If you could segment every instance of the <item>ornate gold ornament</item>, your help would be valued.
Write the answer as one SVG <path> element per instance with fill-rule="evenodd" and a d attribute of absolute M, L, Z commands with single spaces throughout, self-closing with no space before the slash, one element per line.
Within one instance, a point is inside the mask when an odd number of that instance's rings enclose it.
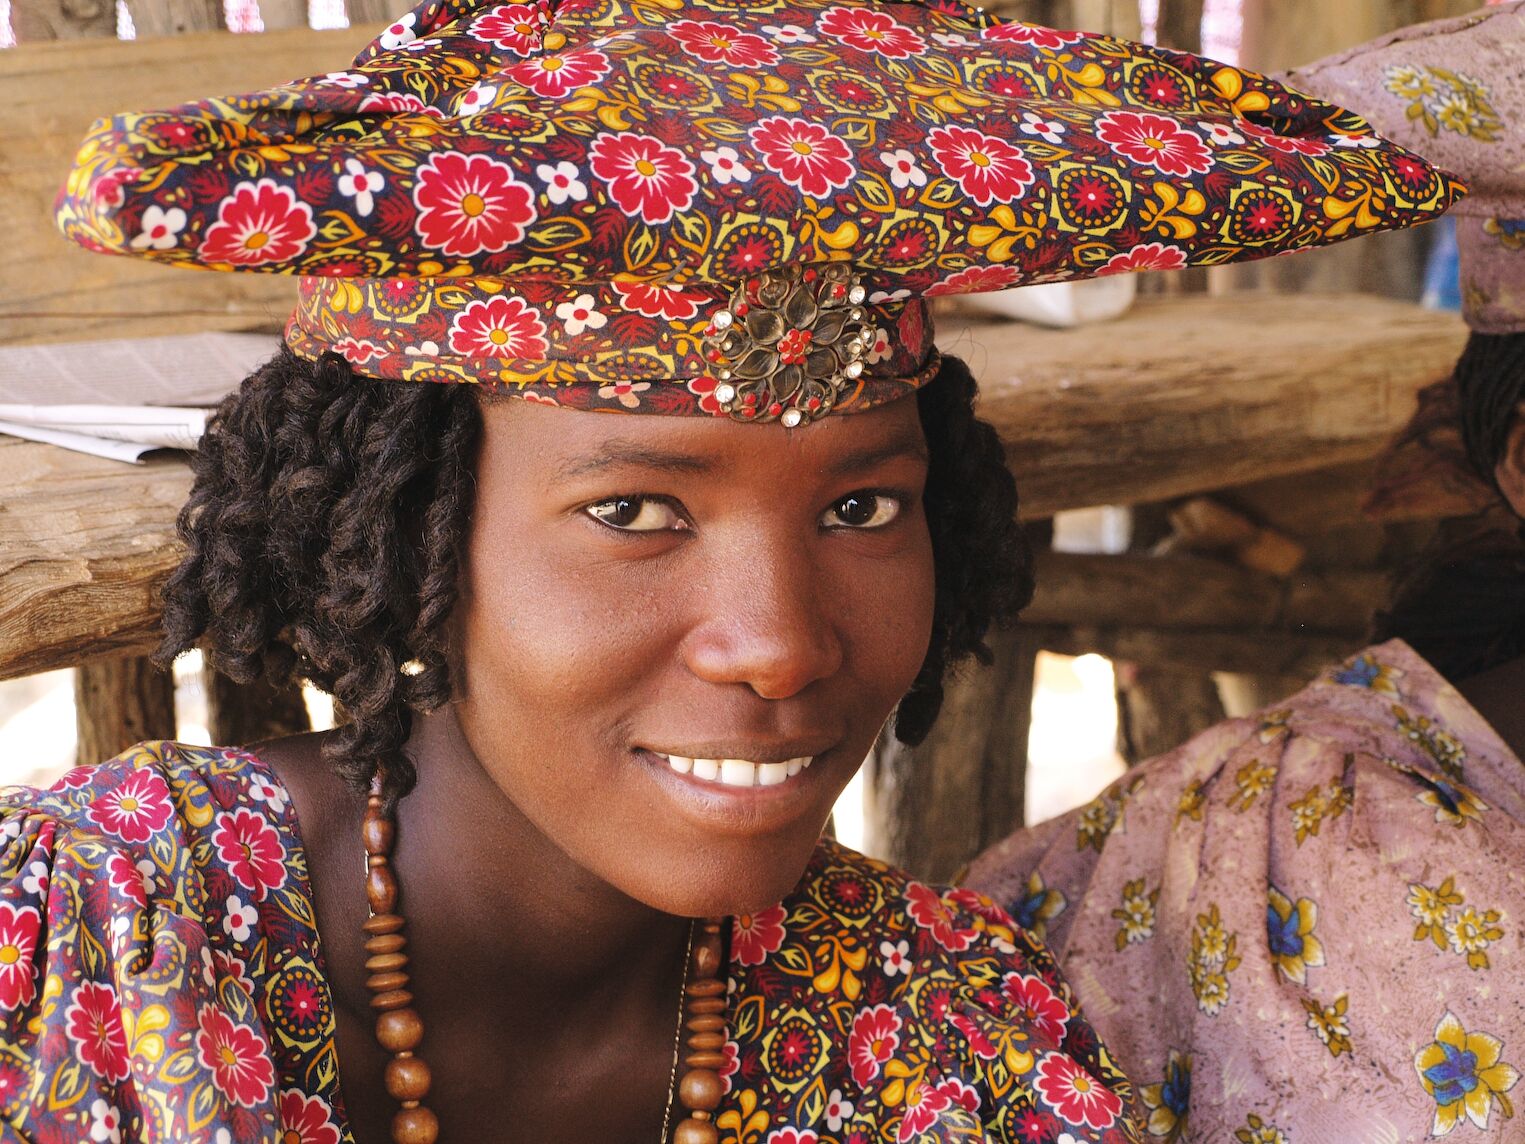
<path fill-rule="evenodd" d="M 791 428 L 827 415 L 841 396 L 862 374 L 871 336 L 863 306 L 867 291 L 847 264 L 833 263 L 818 267 L 793 266 L 764 273 L 737 286 L 728 308 L 715 314 L 705 332 L 705 353 L 715 372 L 717 402 L 735 419 L 749 421 L 778 421 Z"/>

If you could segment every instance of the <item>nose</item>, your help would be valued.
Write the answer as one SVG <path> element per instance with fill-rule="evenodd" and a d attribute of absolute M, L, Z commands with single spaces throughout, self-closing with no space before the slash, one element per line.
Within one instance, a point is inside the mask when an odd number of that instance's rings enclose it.
<path fill-rule="evenodd" d="M 696 592 L 697 619 L 681 645 L 687 668 L 708 683 L 746 685 L 763 699 L 778 700 L 795 696 L 817 681 L 831 676 L 841 668 L 845 649 L 830 609 L 831 593 L 806 546 L 773 540 L 727 546 L 723 560 L 709 562 L 703 588 Z"/>

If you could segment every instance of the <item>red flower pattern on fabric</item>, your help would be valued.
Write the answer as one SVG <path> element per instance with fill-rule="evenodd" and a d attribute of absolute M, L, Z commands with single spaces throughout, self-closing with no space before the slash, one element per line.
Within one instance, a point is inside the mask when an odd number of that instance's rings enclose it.
<path fill-rule="evenodd" d="M 951 952 L 958 952 L 968 948 L 978 935 L 976 929 L 959 926 L 957 918 L 936 890 L 922 883 L 910 882 L 905 891 L 909 916 L 918 926 L 929 931 L 937 943 Z"/>
<path fill-rule="evenodd" d="M 584 87 L 595 85 L 608 74 L 611 64 L 605 53 L 590 48 L 556 55 L 548 54 L 510 66 L 505 71 L 508 76 L 542 97 L 558 99 Z"/>
<path fill-rule="evenodd" d="M 1117 1121 L 1123 1110 L 1122 1103 L 1114 1092 L 1095 1078 L 1071 1057 L 1061 1053 L 1051 1052 L 1044 1054 L 1039 1062 L 1034 1086 L 1045 1101 L 1070 1125 L 1098 1131 L 1108 1129 Z"/>
<path fill-rule="evenodd" d="M 843 44 L 861 51 L 879 54 L 891 59 L 903 59 L 921 55 L 926 51 L 926 42 L 918 32 L 899 23 L 887 13 L 868 8 L 833 7 L 825 12 L 818 23 L 819 31 Z"/>
<path fill-rule="evenodd" d="M 898 1048 L 903 1021 L 890 1005 L 878 1005 L 871 1008 L 862 1010 L 855 1016 L 848 1040 L 848 1057 L 854 1081 L 860 1087 L 867 1085 L 878 1076 L 883 1066 Z"/>
<path fill-rule="evenodd" d="M 284 886 L 286 875 L 286 854 L 275 828 L 261 815 L 247 809 L 239 809 L 231 813 L 221 813 L 216 816 L 212 840 L 220 858 L 236 881 L 253 894 L 256 900 L 263 900 L 269 891 Z"/>
<path fill-rule="evenodd" d="M 304 253 L 316 232 L 311 207 L 297 200 L 293 190 L 270 179 L 261 179 L 256 182 L 241 182 L 218 205 L 218 219 L 207 231 L 197 251 L 198 257 L 205 262 L 248 268 L 298 258 Z"/>
<path fill-rule="evenodd" d="M 100 796 L 89 809 L 89 818 L 108 834 L 129 843 L 143 843 L 167 825 L 174 813 L 167 786 L 158 775 L 146 770 L 135 772 L 125 780 Z"/>
<path fill-rule="evenodd" d="M 748 135 L 766 166 L 787 183 L 807 195 L 819 198 L 848 185 L 856 173 L 851 148 L 822 125 L 798 118 L 775 116 L 761 121 L 749 129 Z"/>
<path fill-rule="evenodd" d="M 1035 179 L 1033 168 L 1019 149 L 1002 140 L 971 128 L 946 124 L 931 131 L 927 137 L 935 159 L 946 175 L 955 180 L 969 198 L 983 207 L 996 201 L 1009 202 L 1020 199 Z"/>
<path fill-rule="evenodd" d="M 485 300 L 474 301 L 454 319 L 450 328 L 449 340 L 452 351 L 466 356 L 535 359 L 543 358 L 547 351 L 546 328 L 539 315 L 520 298 L 498 296 Z"/>
<path fill-rule="evenodd" d="M 1119 155 L 1135 162 L 1152 166 L 1163 174 L 1179 177 L 1205 173 L 1212 168 L 1214 161 L 1211 150 L 1202 138 L 1176 120 L 1163 115 L 1112 110 L 1097 120 L 1096 136 Z"/>
<path fill-rule="evenodd" d="M 1324 140 L 1306 136 L 1284 136 L 1251 121 L 1243 120 L 1237 124 L 1240 131 L 1259 140 L 1268 147 L 1284 154 L 1294 154 L 1312 157 L 1320 157 L 1329 153 L 1332 149 L 1331 145 Z"/>
<path fill-rule="evenodd" d="M 1069 1006 L 1038 976 L 1012 973 L 1005 976 L 1002 985 L 1002 994 L 1020 1016 L 1026 1019 L 1038 1033 L 1056 1045 L 1063 1043 L 1070 1015 Z"/>
<path fill-rule="evenodd" d="M 758 34 L 745 32 L 732 25 L 716 21 L 679 20 L 665 28 L 687 55 L 707 63 L 719 63 L 727 66 L 748 69 L 774 66 L 781 59 L 776 49 Z"/>
<path fill-rule="evenodd" d="M 522 239 L 529 224 L 536 219 L 533 190 L 518 180 L 509 166 L 486 156 L 444 151 L 434 153 L 419 170 L 413 198 L 418 211 L 414 230 L 427 245 L 448 257 L 469 257 L 480 253 L 500 251 Z"/>
<path fill-rule="evenodd" d="M 680 322 L 695 317 L 706 299 L 697 295 L 685 293 L 680 289 L 657 283 L 645 283 L 616 279 L 612 286 L 626 308 L 645 317 L 661 319 L 670 322 Z"/>
<path fill-rule="evenodd" d="M 543 32 L 548 19 L 541 4 L 500 4 L 474 19 L 467 31 L 474 39 L 520 56 L 529 57 L 540 51 Z"/>
<path fill-rule="evenodd" d="M 784 924 L 786 913 L 781 905 L 776 905 L 750 915 L 738 915 L 733 919 L 731 940 L 732 956 L 740 966 L 754 966 L 763 964 L 768 955 L 778 950 L 784 941 L 786 934 Z"/>
<path fill-rule="evenodd" d="M 87 981 L 75 988 L 65 1015 L 66 1034 L 79 1060 L 106 1081 L 116 1083 L 126 1080 L 130 1073 L 130 1061 L 118 994 L 110 985 Z"/>
<path fill-rule="evenodd" d="M 928 296 L 934 296 L 984 292 L 1009 288 L 1017 284 L 1021 276 L 1009 266 L 976 265 L 971 266 L 928 288 L 925 292 Z"/>
<path fill-rule="evenodd" d="M 688 209 L 698 191 L 695 166 L 682 152 L 654 137 L 632 132 L 600 135 L 589 148 L 591 171 L 607 185 L 610 197 L 622 211 L 651 225 L 666 223 L 678 212 Z"/>
<path fill-rule="evenodd" d="M 140 909 L 147 906 L 147 893 L 142 875 L 138 869 L 128 857 L 119 851 L 113 851 L 107 859 L 106 868 L 110 886 L 120 893 Z"/>
<path fill-rule="evenodd" d="M 999 1053 L 998 1049 L 987 1035 L 972 1018 L 964 1014 L 956 1013 L 948 1017 L 949 1023 L 965 1037 L 974 1053 L 982 1059 L 989 1060 L 994 1059 Z"/>
<path fill-rule="evenodd" d="M 0 1010 L 8 1012 L 29 1004 L 34 997 L 38 968 L 34 959 L 41 922 L 38 910 L 31 906 L 18 906 L 5 902 L 0 904 Z"/>
<path fill-rule="evenodd" d="M 214 1007 L 206 1006 L 200 1011 L 195 1042 L 199 1064 L 210 1070 L 214 1087 L 230 1102 L 245 1107 L 252 1107 L 267 1099 L 276 1080 L 266 1041 L 255 1029 L 234 1022 L 227 1014 Z"/>
<path fill-rule="evenodd" d="M 911 1093 L 907 1100 L 905 1113 L 898 1130 L 897 1139 L 900 1143 L 912 1141 L 935 1126 L 945 1111 L 956 1107 L 970 1113 L 976 1113 L 981 1105 L 978 1093 L 957 1078 L 949 1078 L 936 1083 L 924 1082 Z"/>
<path fill-rule="evenodd" d="M 1098 277 L 1107 275 L 1155 270 L 1170 270 L 1183 268 L 1186 264 L 1186 257 L 1180 249 L 1157 242 L 1138 245 L 1125 252 L 1114 254 L 1102 268 L 1097 271 Z"/>
<path fill-rule="evenodd" d="M 802 1130 L 790 1127 L 777 1129 L 771 1132 L 763 1144 L 819 1144 L 819 1137 L 814 1131 Z"/>
<path fill-rule="evenodd" d="M 278 1138 L 278 1144 L 340 1144 L 341 1137 L 339 1129 L 332 1119 L 332 1109 L 321 1097 L 308 1096 L 297 1090 L 288 1090 L 281 1094 L 279 1107 L 282 1132 Z"/>
<path fill-rule="evenodd" d="M 1083 37 L 1079 33 L 1056 30 L 1041 26 L 1019 23 L 1005 23 L 984 28 L 981 38 L 988 42 L 1013 44 L 1034 47 L 1044 51 L 1057 52 L 1069 45 L 1077 42 Z"/>

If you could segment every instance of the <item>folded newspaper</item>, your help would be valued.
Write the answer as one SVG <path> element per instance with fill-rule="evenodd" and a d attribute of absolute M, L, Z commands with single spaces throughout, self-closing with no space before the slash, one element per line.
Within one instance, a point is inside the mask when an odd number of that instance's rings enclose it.
<path fill-rule="evenodd" d="M 40 441 L 115 460 L 140 462 L 144 454 L 160 448 L 194 450 L 214 406 L 275 351 L 278 340 L 271 334 L 208 333 L 197 335 L 23 346 L 0 348 L 0 434 Z"/>

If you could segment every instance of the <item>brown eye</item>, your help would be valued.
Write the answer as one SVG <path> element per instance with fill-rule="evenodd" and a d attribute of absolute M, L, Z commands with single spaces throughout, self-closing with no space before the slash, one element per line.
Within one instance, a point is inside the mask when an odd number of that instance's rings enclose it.
<path fill-rule="evenodd" d="M 883 527 L 889 524 L 899 515 L 901 504 L 896 498 L 882 494 L 862 492 L 850 494 L 838 501 L 827 513 L 822 523 L 826 527 L 868 529 Z"/>
<path fill-rule="evenodd" d="M 588 506 L 585 511 L 596 520 L 612 528 L 633 532 L 643 532 L 684 529 L 688 524 L 669 503 L 654 498 L 634 495 L 617 497 Z"/>

